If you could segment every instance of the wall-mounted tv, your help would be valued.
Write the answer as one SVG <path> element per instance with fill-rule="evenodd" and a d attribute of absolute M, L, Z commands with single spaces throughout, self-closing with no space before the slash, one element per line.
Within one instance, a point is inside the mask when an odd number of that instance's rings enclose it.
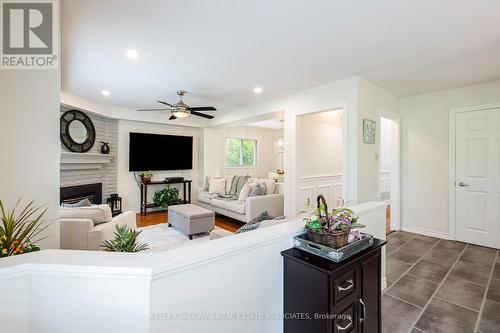
<path fill-rule="evenodd" d="M 129 158 L 129 171 L 168 170 L 188 170 L 192 169 L 193 159 L 193 137 L 138 133 L 130 133 Z"/>

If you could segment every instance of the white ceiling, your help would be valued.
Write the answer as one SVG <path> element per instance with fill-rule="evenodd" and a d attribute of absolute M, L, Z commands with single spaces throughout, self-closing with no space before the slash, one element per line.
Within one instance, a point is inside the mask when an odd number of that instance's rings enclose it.
<path fill-rule="evenodd" d="M 246 126 L 250 127 L 254 127 L 268 129 L 274 129 L 274 130 L 283 128 L 282 127 L 282 122 L 278 119 L 267 119 L 269 120 L 264 120 L 252 123 L 250 123 L 247 125 Z"/>
<path fill-rule="evenodd" d="M 223 111 L 230 111 L 236 106 L 252 104 L 355 75 L 363 76 L 400 96 L 406 96 L 500 78 L 500 0 L 426 0 L 271 0 L 236 1 L 232 0 L 142 0 L 64 0 L 62 6 L 63 90 L 92 99 L 127 108 L 156 107 L 155 99 L 176 102 L 175 90 L 182 88 L 192 93 L 184 99 L 189 105 L 212 105 Z M 131 62 L 124 54 L 129 48 L 139 51 L 139 61 Z M 252 92 L 255 86 L 261 86 L 265 91 L 258 96 Z M 105 97 L 100 94 L 102 89 L 111 90 L 111 96 Z"/>

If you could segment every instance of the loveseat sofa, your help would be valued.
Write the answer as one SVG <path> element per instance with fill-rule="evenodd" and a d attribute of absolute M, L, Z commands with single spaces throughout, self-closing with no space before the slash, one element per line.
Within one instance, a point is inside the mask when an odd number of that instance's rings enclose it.
<path fill-rule="evenodd" d="M 260 214 L 265 211 L 274 216 L 282 216 L 284 212 L 284 194 L 275 193 L 277 188 L 275 185 L 270 191 L 267 191 L 265 195 L 247 197 L 244 201 L 240 201 L 232 199 L 222 198 L 216 194 L 212 194 L 207 191 L 207 187 L 200 188 L 198 195 L 198 205 L 213 211 L 217 213 L 237 220 L 246 223 L 252 220 Z M 226 189 L 229 190 L 233 176 L 226 177 Z M 251 182 L 256 180 L 248 180 Z"/>

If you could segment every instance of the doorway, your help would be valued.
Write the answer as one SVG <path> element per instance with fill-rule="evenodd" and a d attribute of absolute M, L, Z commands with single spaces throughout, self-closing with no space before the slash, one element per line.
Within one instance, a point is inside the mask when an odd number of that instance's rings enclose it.
<path fill-rule="evenodd" d="M 386 214 L 386 234 L 396 230 L 400 230 L 399 214 L 400 204 L 400 193 L 399 189 L 400 179 L 400 150 L 399 146 L 400 132 L 400 121 L 398 116 L 392 114 L 388 115 L 383 114 L 380 119 L 380 147 L 379 170 L 379 200 L 386 203 L 387 207 Z"/>
<path fill-rule="evenodd" d="M 460 241 L 496 248 L 500 248 L 500 108 L 500 104 L 496 107 L 470 108 L 452 111 L 450 117 L 450 231 L 455 231 L 455 238 Z"/>

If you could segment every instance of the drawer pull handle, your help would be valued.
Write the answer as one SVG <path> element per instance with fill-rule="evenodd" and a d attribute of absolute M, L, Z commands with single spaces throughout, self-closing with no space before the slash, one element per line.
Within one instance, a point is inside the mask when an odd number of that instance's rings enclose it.
<path fill-rule="evenodd" d="M 352 320 L 346 325 L 344 326 L 343 327 L 337 324 L 336 327 L 337 325 L 337 330 L 340 331 L 344 331 L 348 329 L 353 323 Z"/>
<path fill-rule="evenodd" d="M 362 299 L 360 297 L 359 302 L 362 306 L 362 313 L 360 317 L 359 321 L 362 322 L 366 319 L 366 306 Z"/>
<path fill-rule="evenodd" d="M 345 281 L 349 283 L 350 284 L 346 287 L 344 287 L 338 286 L 338 291 L 346 291 L 352 289 L 354 285 L 353 280 L 354 279 L 350 279 L 350 280 Z"/>

